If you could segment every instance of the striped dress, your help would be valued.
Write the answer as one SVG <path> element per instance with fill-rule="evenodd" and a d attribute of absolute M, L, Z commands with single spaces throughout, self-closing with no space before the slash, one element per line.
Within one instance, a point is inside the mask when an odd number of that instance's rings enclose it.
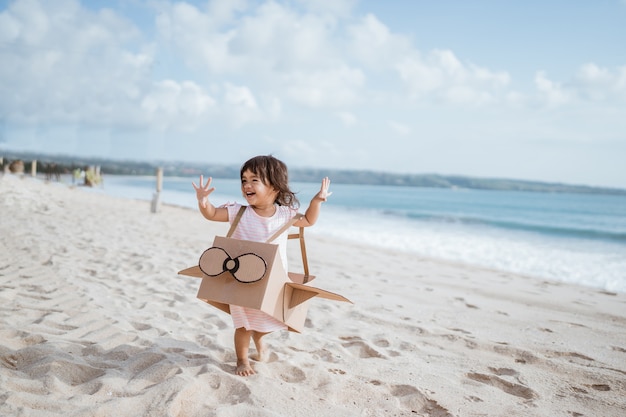
<path fill-rule="evenodd" d="M 276 205 L 276 213 L 270 217 L 259 216 L 252 208 L 248 207 L 244 212 L 232 236 L 237 239 L 264 242 L 293 217 L 298 212 L 290 207 Z M 242 328 L 264 333 L 280 330 L 287 329 L 286 325 L 273 317 L 259 310 L 234 305 L 230 305 L 230 311 L 235 328 Z M 271 243 L 279 244 L 279 252 L 285 271 L 287 271 L 287 259 L 286 246 L 288 233 L 284 232 Z M 229 223 L 233 222 L 241 206 L 237 203 L 227 204 Z"/>

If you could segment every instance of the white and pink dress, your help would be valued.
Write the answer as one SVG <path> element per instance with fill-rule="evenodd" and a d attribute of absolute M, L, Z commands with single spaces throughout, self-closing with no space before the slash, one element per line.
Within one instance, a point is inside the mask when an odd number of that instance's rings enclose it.
<path fill-rule="evenodd" d="M 231 237 L 238 239 L 261 242 L 265 242 L 298 213 L 295 209 L 285 206 L 276 205 L 276 213 L 270 217 L 259 216 L 251 207 L 247 207 Z M 286 325 L 273 317 L 259 310 L 234 305 L 230 305 L 230 311 L 235 328 L 242 328 L 264 333 L 287 329 Z M 272 243 L 279 244 L 279 252 L 285 271 L 287 271 L 287 255 L 286 248 L 288 232 L 280 234 Z M 233 222 L 242 205 L 238 203 L 227 204 L 229 223 Z"/>

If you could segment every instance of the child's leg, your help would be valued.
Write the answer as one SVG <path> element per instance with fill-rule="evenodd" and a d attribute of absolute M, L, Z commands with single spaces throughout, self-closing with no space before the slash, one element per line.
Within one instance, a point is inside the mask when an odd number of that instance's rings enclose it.
<path fill-rule="evenodd" d="M 252 331 L 252 337 L 254 341 L 256 347 L 257 353 L 254 357 L 257 361 L 262 362 L 266 362 L 268 358 L 269 352 L 268 352 L 265 344 L 262 339 L 267 333 L 263 333 L 255 331 Z"/>
<path fill-rule="evenodd" d="M 251 336 L 253 332 L 242 327 L 235 330 L 234 341 L 237 360 L 236 374 L 242 376 L 247 376 L 255 374 L 255 372 L 251 366 L 248 358 L 248 354 Z"/>

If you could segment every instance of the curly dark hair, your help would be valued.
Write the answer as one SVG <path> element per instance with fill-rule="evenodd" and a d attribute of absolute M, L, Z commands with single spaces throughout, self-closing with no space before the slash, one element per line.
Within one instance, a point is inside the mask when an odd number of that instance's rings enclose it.
<path fill-rule="evenodd" d="M 278 194 L 276 198 L 275 203 L 281 206 L 288 206 L 295 209 L 299 208 L 300 204 L 294 192 L 290 190 L 288 182 L 288 170 L 286 164 L 271 155 L 254 157 L 245 162 L 240 169 L 240 174 L 243 178 L 243 173 L 248 170 L 258 176 L 265 184 L 273 187 L 278 190 Z"/>

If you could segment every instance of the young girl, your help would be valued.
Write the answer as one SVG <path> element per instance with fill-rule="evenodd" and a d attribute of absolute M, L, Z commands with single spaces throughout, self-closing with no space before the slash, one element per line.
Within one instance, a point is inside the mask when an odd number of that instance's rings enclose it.
<path fill-rule="evenodd" d="M 232 236 L 239 239 L 264 242 L 293 217 L 299 207 L 299 201 L 289 187 L 287 167 L 283 162 L 271 156 L 257 156 L 245 162 L 241 168 L 241 191 L 248 204 Z M 286 325 L 260 310 L 231 305 L 230 310 L 235 329 L 234 341 L 237 360 L 236 374 L 243 376 L 255 375 L 248 358 L 250 339 L 254 341 L 257 352 L 256 360 L 263 361 L 267 359 L 268 353 L 262 338 L 268 333 L 277 330 L 288 329 Z M 217 207 L 210 203 L 208 197 L 216 189 L 211 187 L 211 176 L 204 185 L 202 174 L 198 185 L 192 183 L 197 195 L 199 209 L 203 216 L 209 220 L 232 223 L 241 206 L 235 203 Z M 321 189 L 312 199 L 303 217 L 294 224 L 295 227 L 306 227 L 314 225 L 319 215 L 322 203 L 327 200 L 330 181 L 327 177 L 322 180 Z M 282 262 L 287 272 L 286 251 L 287 233 L 284 233 L 273 242 L 278 244 Z"/>

